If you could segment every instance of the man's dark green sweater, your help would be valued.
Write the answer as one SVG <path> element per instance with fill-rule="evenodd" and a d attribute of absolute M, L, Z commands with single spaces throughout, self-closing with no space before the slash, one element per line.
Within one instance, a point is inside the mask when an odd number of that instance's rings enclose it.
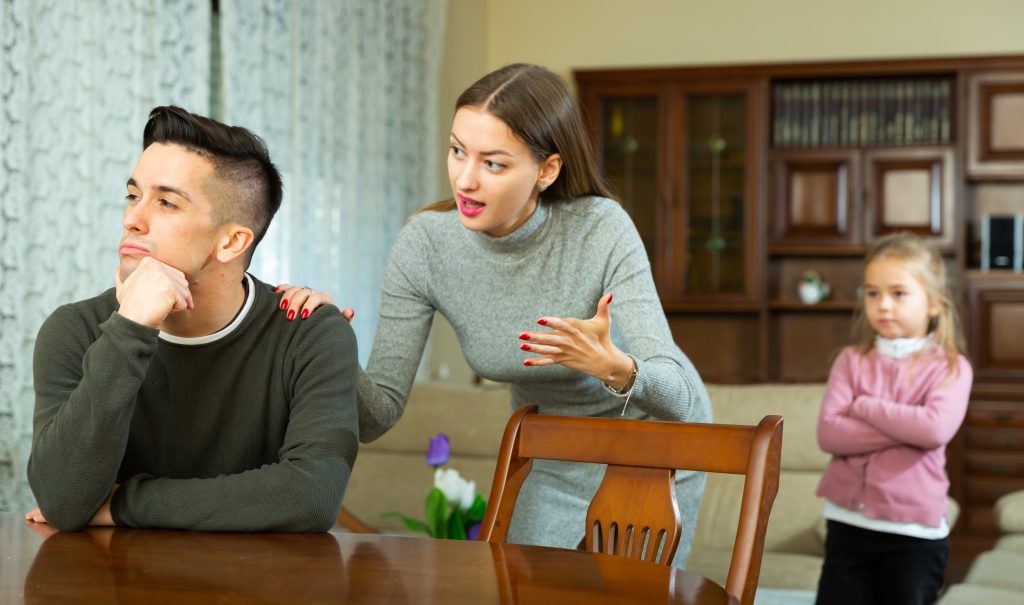
<path fill-rule="evenodd" d="M 358 364 L 354 332 L 334 306 L 321 307 L 305 321 L 287 321 L 277 309 L 278 298 L 267 284 L 248 279 L 246 303 L 232 324 L 212 336 L 199 339 L 176 339 L 120 316 L 114 290 L 57 309 L 41 327 L 35 347 L 34 372 L 36 399 L 32 450 L 27 476 L 43 515 L 56 529 L 71 530 L 85 527 L 118 483 L 110 508 L 117 525 L 217 531 L 323 531 L 333 526 L 357 451 L 358 433 L 355 392 Z"/>

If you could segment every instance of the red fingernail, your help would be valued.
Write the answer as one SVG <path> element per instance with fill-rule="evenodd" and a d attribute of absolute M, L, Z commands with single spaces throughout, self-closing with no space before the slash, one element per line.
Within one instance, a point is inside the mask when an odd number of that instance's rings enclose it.
<path fill-rule="evenodd" d="M 547 325 L 547 321 L 544 319 L 540 319 L 536 322 L 540 325 Z"/>
<path fill-rule="evenodd" d="M 303 309 L 303 310 L 300 315 L 301 319 L 306 319 L 309 315 L 310 313 L 309 309 Z"/>
<path fill-rule="evenodd" d="M 611 294 L 610 293 L 608 299 L 608 303 L 609 305 L 612 301 L 613 295 Z"/>
<path fill-rule="evenodd" d="M 350 319 L 354 319 L 355 313 L 353 310 L 350 317 Z"/>
<path fill-rule="evenodd" d="M 525 333 L 522 333 L 517 337 L 521 340 L 529 340 L 529 334 L 524 332 Z"/>
<path fill-rule="evenodd" d="M 525 360 L 523 364 L 525 366 L 532 366 L 532 360 L 527 359 L 529 360 Z"/>
<path fill-rule="evenodd" d="M 283 310 L 287 309 L 289 302 L 287 299 L 283 299 L 280 304 L 280 309 Z"/>
<path fill-rule="evenodd" d="M 278 287 L 274 287 L 273 290 L 273 292 L 277 293 L 279 290 L 279 288 Z"/>
<path fill-rule="evenodd" d="M 287 318 L 288 321 L 292 321 L 294 319 L 295 315 L 295 311 L 296 310 L 292 309 L 288 311 Z"/>
<path fill-rule="evenodd" d="M 528 344 L 525 343 L 520 346 L 521 350 L 527 351 L 531 350 L 531 346 Z"/>

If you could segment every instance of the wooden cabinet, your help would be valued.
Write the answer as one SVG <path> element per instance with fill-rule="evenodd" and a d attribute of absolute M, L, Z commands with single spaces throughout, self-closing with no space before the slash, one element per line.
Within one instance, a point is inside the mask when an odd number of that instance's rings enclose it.
<path fill-rule="evenodd" d="M 840 149 L 781 150 L 772 154 L 772 247 L 776 249 L 815 247 L 856 249 L 870 244 L 880 236 L 899 231 L 910 231 L 932 240 L 943 249 L 951 252 L 956 226 L 953 219 L 955 200 L 955 175 L 954 150 L 949 147 L 901 147 L 860 151 Z"/>
<path fill-rule="evenodd" d="M 896 231 L 910 231 L 932 240 L 945 255 L 961 310 L 966 321 L 970 339 L 990 330 L 979 353 L 979 380 L 1004 380 L 1009 376 L 1024 376 L 1024 357 L 1006 325 L 1024 325 L 1024 306 L 1014 306 L 1024 287 L 968 292 L 966 274 L 979 266 L 980 218 L 985 215 L 1024 212 L 1024 56 L 577 71 L 574 77 L 603 163 L 647 245 L 663 305 L 676 338 L 706 380 L 715 382 L 824 381 L 834 352 L 849 342 L 851 321 L 858 305 L 863 255 L 878 238 Z M 816 304 L 803 304 L 797 294 L 800 281 L 812 270 L 830 283 L 830 297 Z"/>
<path fill-rule="evenodd" d="M 772 157 L 771 246 L 776 249 L 818 247 L 840 248 L 859 245 L 861 238 L 860 231 L 862 190 L 859 153 L 848 150 L 786 150 L 775 152 Z"/>
<path fill-rule="evenodd" d="M 971 72 L 967 78 L 969 136 L 967 142 L 968 172 L 971 177 L 982 178 L 1024 178 L 1024 73 L 1018 70 L 1008 71 L 979 70 Z"/>
<path fill-rule="evenodd" d="M 967 532 L 990 533 L 997 531 L 993 515 L 993 504 L 998 497 L 1013 491 L 1024 489 L 1024 393 L 1019 388 L 982 382 L 977 384 L 972 395 L 972 400 L 959 436 L 957 446 L 950 451 L 951 474 L 953 479 L 953 496 L 961 504 L 962 512 L 961 528 Z"/>

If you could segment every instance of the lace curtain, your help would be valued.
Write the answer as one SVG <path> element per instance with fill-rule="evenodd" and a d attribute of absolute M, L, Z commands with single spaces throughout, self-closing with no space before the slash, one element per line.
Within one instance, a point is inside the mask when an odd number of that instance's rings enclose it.
<path fill-rule="evenodd" d="M 284 203 L 253 258 L 252 273 L 271 283 L 285 281 L 329 291 L 339 305 L 353 307 L 361 360 L 365 365 L 372 343 L 379 307 L 379 287 L 385 261 L 399 229 L 414 210 L 430 201 L 437 191 L 436 174 L 444 150 L 438 148 L 436 121 L 446 0 L 405 0 L 280 2 L 275 0 L 221 0 L 221 42 L 224 78 L 223 117 L 228 123 L 245 125 L 264 137 L 286 183 Z"/>
<path fill-rule="evenodd" d="M 57 305 L 97 294 L 110 283 L 115 265 L 125 182 L 138 155 L 142 128 L 152 106 L 171 103 L 248 127 L 265 137 L 285 179 L 285 202 L 254 260 L 253 272 L 267 281 L 287 280 L 329 290 L 340 303 L 357 309 L 356 330 L 364 363 L 372 342 L 379 302 L 379 282 L 387 254 L 406 217 L 436 192 L 435 173 L 443 152 L 436 145 L 436 103 L 446 0 L 221 0 L 220 78 L 211 90 L 211 47 L 217 50 L 209 0 L 0 0 L 0 297 L 0 493 L 0 511 L 24 511 L 34 505 L 24 474 L 31 442 L 33 344 L 38 327 Z"/>
<path fill-rule="evenodd" d="M 0 511 L 24 511 L 35 504 L 24 477 L 30 446 L 33 402 L 32 353 L 38 327 L 57 305 L 95 295 L 110 285 L 116 264 L 125 184 L 140 150 L 142 128 L 153 105 L 175 103 L 203 111 L 209 104 L 209 0 L 91 0 L 82 3 L 57 0 L 0 0 L 0 301 L 0 408 Z"/>

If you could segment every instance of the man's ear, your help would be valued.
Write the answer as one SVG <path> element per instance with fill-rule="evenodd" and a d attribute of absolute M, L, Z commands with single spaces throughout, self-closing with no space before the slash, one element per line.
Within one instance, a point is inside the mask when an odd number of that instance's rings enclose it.
<path fill-rule="evenodd" d="M 254 236 L 252 230 L 236 223 L 227 223 L 222 228 L 215 252 L 218 261 L 222 263 L 226 264 L 245 254 L 246 250 L 253 244 Z"/>

